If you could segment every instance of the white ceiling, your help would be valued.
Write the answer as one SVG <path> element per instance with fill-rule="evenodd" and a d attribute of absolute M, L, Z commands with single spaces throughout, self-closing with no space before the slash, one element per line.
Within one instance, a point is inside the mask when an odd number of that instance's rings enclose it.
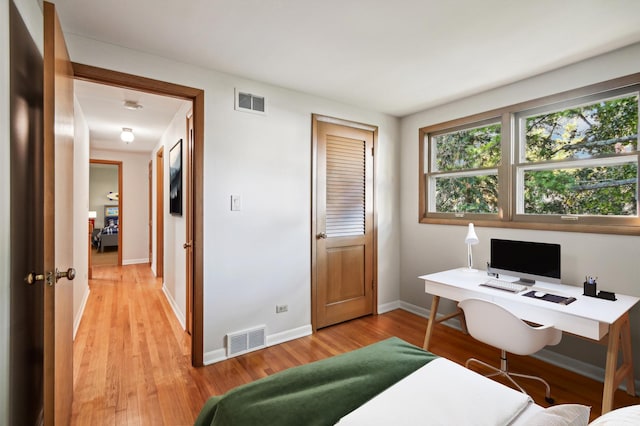
<path fill-rule="evenodd" d="M 276 85 L 398 116 L 402 116 L 519 80 L 640 41 L 640 0 L 343 0 L 172 0 L 55 0 L 65 32 Z"/>
<path fill-rule="evenodd" d="M 74 85 L 75 93 L 90 130 L 91 149 L 142 152 L 150 152 L 155 148 L 180 107 L 187 101 L 93 83 L 85 81 L 76 80 Z M 126 144 L 119 138 L 123 127 L 132 129 L 135 138 L 132 143 Z M 137 110 L 131 110 L 124 107 L 124 101 L 136 102 L 143 107 Z"/>

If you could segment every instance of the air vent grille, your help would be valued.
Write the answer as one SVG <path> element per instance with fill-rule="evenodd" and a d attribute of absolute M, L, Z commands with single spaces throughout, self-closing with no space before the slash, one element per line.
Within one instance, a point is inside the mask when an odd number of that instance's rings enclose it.
<path fill-rule="evenodd" d="M 266 326 L 261 326 L 250 329 L 227 334 L 227 357 L 231 357 L 239 355 L 262 348 L 266 346 Z"/>
<path fill-rule="evenodd" d="M 235 92 L 236 96 L 235 103 L 235 109 L 239 111 L 252 112 L 252 113 L 265 114 L 266 112 L 266 108 L 265 97 L 256 95 L 254 94 L 236 89 Z"/>

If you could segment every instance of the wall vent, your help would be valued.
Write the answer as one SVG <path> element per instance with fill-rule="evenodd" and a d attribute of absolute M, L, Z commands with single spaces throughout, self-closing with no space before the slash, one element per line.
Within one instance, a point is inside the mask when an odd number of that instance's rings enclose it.
<path fill-rule="evenodd" d="M 250 112 L 260 114 L 266 114 L 266 106 L 265 97 L 257 95 L 236 89 L 235 90 L 235 109 L 239 111 Z"/>
<path fill-rule="evenodd" d="M 266 326 L 261 326 L 250 329 L 227 334 L 227 357 L 233 357 L 239 355 L 262 348 L 266 346 Z"/>

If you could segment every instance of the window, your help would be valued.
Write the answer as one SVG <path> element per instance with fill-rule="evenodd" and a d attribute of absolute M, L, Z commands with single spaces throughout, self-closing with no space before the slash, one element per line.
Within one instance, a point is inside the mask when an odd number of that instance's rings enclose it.
<path fill-rule="evenodd" d="M 600 96 L 577 100 L 574 105 L 559 109 L 546 107 L 516 114 L 516 133 L 520 156 L 516 164 L 517 172 L 516 191 L 518 195 L 515 214 L 538 215 L 561 215 L 561 219 L 568 220 L 584 219 L 588 217 L 605 216 L 637 217 L 638 159 L 638 92 L 623 94 L 607 99 Z"/>
<path fill-rule="evenodd" d="M 477 123 L 455 130 L 429 134 L 431 159 L 429 163 L 428 182 L 433 196 L 430 200 L 429 211 L 435 213 L 455 213 L 459 215 L 463 213 L 498 214 L 498 169 L 501 153 L 501 123 L 497 119 L 484 123 Z"/>
<path fill-rule="evenodd" d="M 539 224 L 544 223 L 546 229 L 612 233 L 640 234 L 640 223 L 638 203 L 639 161 L 638 113 L 639 109 L 640 73 L 632 76 L 470 117 L 420 129 L 421 172 L 420 193 L 420 221 L 427 223 L 458 223 L 473 220 L 485 226 L 503 226 L 539 229 Z"/>

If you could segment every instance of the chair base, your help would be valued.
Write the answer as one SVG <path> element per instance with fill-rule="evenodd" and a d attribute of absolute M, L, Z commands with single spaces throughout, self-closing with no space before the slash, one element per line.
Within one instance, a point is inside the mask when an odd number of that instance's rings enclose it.
<path fill-rule="evenodd" d="M 471 362 L 475 362 L 489 369 L 494 371 L 494 373 L 487 374 L 485 377 L 501 376 L 506 378 L 523 393 L 528 395 L 528 393 L 514 380 L 512 376 L 530 379 L 539 381 L 545 385 L 545 400 L 550 404 L 554 404 L 555 400 L 550 395 L 550 385 L 543 379 L 541 377 L 509 372 L 506 363 L 506 356 L 503 354 L 501 363 L 503 368 L 498 368 L 475 358 L 470 358 L 465 362 L 465 367 L 468 368 Z"/>

